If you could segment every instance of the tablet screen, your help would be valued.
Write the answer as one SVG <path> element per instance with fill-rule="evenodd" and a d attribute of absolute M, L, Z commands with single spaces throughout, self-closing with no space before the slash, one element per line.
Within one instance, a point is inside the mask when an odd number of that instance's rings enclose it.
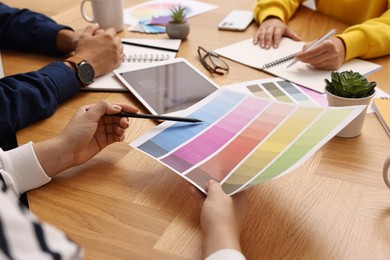
<path fill-rule="evenodd" d="M 201 100 L 217 89 L 217 86 L 194 68 L 183 59 L 179 59 L 179 61 L 171 61 L 164 64 L 137 70 L 122 72 L 117 73 L 118 77 L 145 106 L 153 114 L 165 114 L 185 109 Z"/>

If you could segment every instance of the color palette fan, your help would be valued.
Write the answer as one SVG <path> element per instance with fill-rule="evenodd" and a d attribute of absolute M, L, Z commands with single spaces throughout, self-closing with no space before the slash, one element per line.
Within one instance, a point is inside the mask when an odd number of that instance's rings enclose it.
<path fill-rule="evenodd" d="M 165 165 L 200 189 L 205 192 L 204 186 L 208 180 L 213 179 L 221 183 L 223 190 L 228 194 L 232 194 L 262 182 L 271 180 L 292 171 L 311 156 L 358 115 L 359 115 L 365 106 L 337 107 L 306 106 L 266 99 L 221 88 L 179 115 L 201 119 L 203 123 L 196 124 L 174 123 L 164 122 L 130 144 L 133 147 L 145 153 Z"/>

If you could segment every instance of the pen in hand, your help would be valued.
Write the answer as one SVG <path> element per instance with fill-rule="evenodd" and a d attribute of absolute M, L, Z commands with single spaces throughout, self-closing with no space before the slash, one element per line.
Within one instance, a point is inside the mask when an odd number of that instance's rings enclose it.
<path fill-rule="evenodd" d="M 307 51 L 317 46 L 332 36 L 336 33 L 336 29 L 333 29 L 316 41 L 305 50 L 306 51 Z M 299 61 L 295 59 L 295 60 L 290 63 L 286 68 L 286 69 L 290 67 L 295 64 L 295 63 Z"/>
<path fill-rule="evenodd" d="M 194 118 L 181 117 L 169 116 L 159 115 L 145 114 L 133 113 L 119 112 L 121 113 L 114 114 L 110 114 L 110 116 L 128 117 L 133 118 L 153 119 L 157 120 L 176 121 L 184 122 L 195 123 L 203 122 L 204 121 Z"/>

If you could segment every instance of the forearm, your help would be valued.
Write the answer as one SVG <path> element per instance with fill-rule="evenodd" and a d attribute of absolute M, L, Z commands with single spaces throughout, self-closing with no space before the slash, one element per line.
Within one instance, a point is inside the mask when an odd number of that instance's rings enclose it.
<path fill-rule="evenodd" d="M 0 79 L 0 111 L 2 111 L 0 118 L 0 139 L 17 131 L 36 121 L 43 119 L 52 115 L 60 103 L 75 95 L 78 91 L 80 84 L 74 72 L 67 66 L 61 62 L 57 62 L 49 65 L 36 72 L 24 73 L 11 76 Z"/>
<path fill-rule="evenodd" d="M 369 20 L 367 22 L 350 27 L 343 32 L 339 37 L 344 41 L 346 48 L 346 61 L 356 57 L 365 58 L 371 58 L 378 57 L 390 54 L 390 10 L 385 13 L 381 17 Z"/>
<path fill-rule="evenodd" d="M 62 54 L 62 49 L 58 49 L 56 40 L 58 32 L 65 29 L 67 30 L 71 30 L 71 28 L 57 24 L 57 23 L 46 16 L 26 9 L 20 9 L 12 8 L 0 3 L 0 48 L 6 48 L 32 52 L 38 52 L 48 54 Z"/>
<path fill-rule="evenodd" d="M 74 159 L 71 152 L 67 150 L 67 144 L 62 142 L 61 138 L 58 135 L 57 137 L 41 142 L 32 144 L 33 146 L 36 157 L 40 164 L 42 168 L 49 177 L 53 177 L 58 174 L 73 166 Z"/>
<path fill-rule="evenodd" d="M 204 230 L 203 237 L 203 249 L 205 257 L 209 256 L 213 253 L 219 250 L 224 249 L 233 249 L 241 252 L 240 241 L 240 235 L 233 230 L 229 227 L 227 227 L 224 223 L 213 227 L 212 226 L 212 230 Z"/>
<path fill-rule="evenodd" d="M 63 29 L 58 32 L 56 39 L 56 45 L 58 50 L 62 52 L 67 53 L 74 51 L 77 45 L 78 41 L 78 40 L 75 36 L 75 32 L 67 29 Z"/>

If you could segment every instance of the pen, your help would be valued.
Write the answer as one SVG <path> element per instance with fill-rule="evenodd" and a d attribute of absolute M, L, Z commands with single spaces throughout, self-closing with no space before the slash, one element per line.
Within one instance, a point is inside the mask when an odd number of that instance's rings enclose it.
<path fill-rule="evenodd" d="M 149 45 L 137 43 L 122 41 L 122 44 L 135 46 L 140 47 L 159 50 L 165 51 L 174 52 L 176 52 L 177 54 L 178 50 L 176 49 L 174 49 L 162 47 Z"/>
<path fill-rule="evenodd" d="M 331 30 L 326 34 L 319 39 L 306 49 L 305 51 L 307 51 L 315 47 L 323 42 L 329 38 L 336 33 L 336 29 L 333 29 Z M 291 62 L 286 68 L 286 69 L 295 64 L 298 60 L 295 60 Z"/>
<path fill-rule="evenodd" d="M 126 117 L 134 118 L 153 119 L 160 120 L 175 121 L 186 122 L 193 123 L 197 123 L 202 122 L 204 121 L 194 118 L 178 117 L 170 116 L 156 115 L 148 114 L 144 114 L 132 113 L 120 112 L 122 113 L 114 114 L 109 115 L 111 116 L 115 116 Z"/>

